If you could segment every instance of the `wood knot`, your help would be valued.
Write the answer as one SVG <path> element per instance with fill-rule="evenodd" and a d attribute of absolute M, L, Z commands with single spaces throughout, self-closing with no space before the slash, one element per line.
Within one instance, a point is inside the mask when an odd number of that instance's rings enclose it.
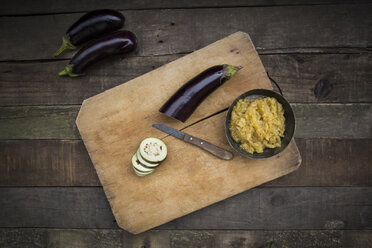
<path fill-rule="evenodd" d="M 239 54 L 240 53 L 239 49 L 235 48 L 234 48 L 229 51 L 232 53 Z"/>
<path fill-rule="evenodd" d="M 323 78 L 315 85 L 314 92 L 315 97 L 318 99 L 327 97 L 333 89 L 333 84 L 330 83 L 328 79 L 329 78 Z"/>

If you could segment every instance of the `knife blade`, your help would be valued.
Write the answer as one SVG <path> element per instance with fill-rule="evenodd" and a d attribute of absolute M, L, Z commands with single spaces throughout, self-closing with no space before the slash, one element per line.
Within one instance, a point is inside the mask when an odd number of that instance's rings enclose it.
<path fill-rule="evenodd" d="M 212 144 L 206 141 L 188 134 L 163 124 L 153 124 L 152 126 L 163 132 L 182 140 L 186 142 L 194 145 L 205 150 L 206 151 L 222 159 L 226 160 L 230 160 L 234 157 L 232 153 Z"/>

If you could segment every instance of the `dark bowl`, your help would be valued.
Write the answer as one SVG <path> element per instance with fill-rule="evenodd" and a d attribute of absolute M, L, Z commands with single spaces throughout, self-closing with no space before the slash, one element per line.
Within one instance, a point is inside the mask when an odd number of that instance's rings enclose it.
<path fill-rule="evenodd" d="M 244 93 L 234 100 L 230 106 L 227 113 L 225 121 L 225 133 L 228 141 L 231 147 L 240 154 L 245 157 L 255 159 L 263 159 L 272 157 L 280 153 L 286 148 L 293 138 L 295 130 L 295 116 L 293 111 L 289 103 L 284 97 L 277 93 L 271 90 L 263 89 L 255 89 Z M 276 148 L 265 148 L 262 153 L 255 153 L 251 154 L 241 148 L 240 149 L 240 144 L 234 141 L 231 135 L 230 129 L 231 113 L 238 100 L 246 98 L 257 98 L 260 97 L 272 97 L 276 98 L 279 103 L 283 106 L 285 121 L 285 126 L 284 137 L 281 138 L 281 146 Z"/>

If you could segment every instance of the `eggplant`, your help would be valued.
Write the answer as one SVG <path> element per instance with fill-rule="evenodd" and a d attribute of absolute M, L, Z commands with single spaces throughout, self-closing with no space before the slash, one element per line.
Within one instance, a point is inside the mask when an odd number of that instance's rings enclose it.
<path fill-rule="evenodd" d="M 140 154 L 142 158 L 149 162 L 154 163 L 162 162 L 166 158 L 167 154 L 167 147 L 163 141 L 159 139 L 150 137 L 151 138 L 147 138 L 142 141 L 139 148 Z"/>
<path fill-rule="evenodd" d="M 143 140 L 140 144 L 140 146 L 132 158 L 132 167 L 134 171 L 137 176 L 145 176 L 151 174 L 160 163 L 160 162 L 164 161 L 167 156 L 167 148 L 164 142 L 156 138 L 151 138 L 151 137 Z"/>
<path fill-rule="evenodd" d="M 150 173 L 154 171 L 154 169 L 152 168 L 144 167 L 146 166 L 142 165 L 138 159 L 137 155 L 135 153 L 132 158 L 132 167 L 136 170 L 143 173 Z"/>
<path fill-rule="evenodd" d="M 129 31 L 118 31 L 106 35 L 98 39 L 92 41 L 87 44 L 80 49 L 74 56 L 64 70 L 59 73 L 60 76 L 67 75 L 71 77 L 81 76 L 84 70 L 90 65 L 101 60 L 106 57 L 112 55 L 127 53 L 131 52 L 135 50 L 137 46 L 137 40 L 136 35 Z"/>
<path fill-rule="evenodd" d="M 125 19 L 123 15 L 119 12 L 114 10 L 106 9 L 102 9 L 100 10 L 95 10 L 88 13 L 83 16 L 70 27 L 62 38 L 62 44 L 58 51 L 53 56 L 57 56 L 67 49 L 75 50 L 77 45 L 78 46 L 83 44 L 106 33 L 116 30 L 120 29 L 124 25 Z"/>
<path fill-rule="evenodd" d="M 141 155 L 140 153 L 140 149 L 138 149 L 136 153 L 137 158 L 140 163 L 146 167 L 153 168 L 157 167 L 160 163 L 155 163 L 146 161 Z"/>
<path fill-rule="evenodd" d="M 242 67 L 240 66 L 233 66 L 225 64 L 223 65 L 216 65 L 207 69 L 196 76 L 190 80 L 175 92 L 168 100 L 160 109 L 159 111 L 171 117 L 181 121 L 185 122 L 194 111 L 204 99 L 219 87 L 236 74 Z"/>

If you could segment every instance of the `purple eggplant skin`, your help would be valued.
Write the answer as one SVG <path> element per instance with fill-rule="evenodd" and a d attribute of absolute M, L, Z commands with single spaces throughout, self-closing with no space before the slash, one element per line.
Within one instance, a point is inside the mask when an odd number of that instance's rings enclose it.
<path fill-rule="evenodd" d="M 118 31 L 106 35 L 98 39 L 92 41 L 82 47 L 74 56 L 64 70 L 59 73 L 60 76 L 67 75 L 71 77 L 81 76 L 84 70 L 89 66 L 109 56 L 114 55 L 128 53 L 136 50 L 137 46 L 137 39 L 134 33 L 127 31 Z"/>
<path fill-rule="evenodd" d="M 74 50 L 78 46 L 83 44 L 102 35 L 119 29 L 123 27 L 125 21 L 125 17 L 119 12 L 114 10 L 106 9 L 101 9 L 89 12 L 84 15 L 69 28 L 64 37 L 62 37 L 62 46 L 53 56 L 57 56 L 65 50 L 68 49 Z"/>
<path fill-rule="evenodd" d="M 183 85 L 183 86 L 176 91 L 160 109 L 159 111 L 167 115 L 180 121 L 185 122 L 204 99 L 219 87 L 236 74 L 242 67 L 240 66 L 233 66 L 225 64 L 223 65 L 216 65 L 207 69 L 196 76 Z"/>

